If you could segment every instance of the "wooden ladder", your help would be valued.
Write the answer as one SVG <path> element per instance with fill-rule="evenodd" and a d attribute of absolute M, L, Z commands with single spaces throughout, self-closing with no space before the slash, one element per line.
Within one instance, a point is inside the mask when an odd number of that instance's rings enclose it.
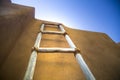
<path fill-rule="evenodd" d="M 43 23 L 41 26 L 40 31 L 37 36 L 32 52 L 30 58 L 26 72 L 24 78 L 24 80 L 33 80 L 34 72 L 36 63 L 37 57 L 38 52 L 45 53 L 52 53 L 50 52 L 54 53 L 56 52 L 67 53 L 74 53 L 75 57 L 79 64 L 86 78 L 86 80 L 95 80 L 95 78 L 85 62 L 80 53 L 80 50 L 76 47 L 67 33 L 64 28 L 61 24 L 47 24 Z M 41 40 L 42 36 L 42 34 L 52 34 L 63 35 L 67 41 L 70 47 L 71 48 L 43 48 L 39 47 L 40 45 Z M 45 25 L 53 25 L 57 26 L 60 30 L 61 31 L 45 31 L 44 29 Z"/>

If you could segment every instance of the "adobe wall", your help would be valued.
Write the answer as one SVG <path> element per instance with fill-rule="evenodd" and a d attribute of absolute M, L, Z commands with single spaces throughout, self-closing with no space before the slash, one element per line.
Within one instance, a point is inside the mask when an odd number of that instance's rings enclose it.
<path fill-rule="evenodd" d="M 39 31 L 41 23 L 45 21 L 42 21 L 34 20 L 34 8 L 27 7 L 14 4 L 11 5 L 3 6 L 3 4 L 0 8 L 0 37 L 1 35 L 0 42 L 0 80 L 23 80 L 28 64 L 31 53 L 31 49 L 33 46 L 35 42 L 36 37 Z M 65 29 L 75 44 L 80 50 L 83 57 L 85 61 L 97 80 L 119 80 L 120 78 L 120 50 L 120 46 L 119 46 L 114 42 L 106 34 L 102 33 L 92 32 L 73 29 L 68 28 L 63 25 Z M 55 53 L 57 54 L 50 53 L 52 54 L 39 54 L 37 59 L 37 63 L 34 78 L 36 80 L 49 80 L 71 80 L 69 79 L 76 80 L 85 80 L 84 76 L 81 70 L 80 71 L 80 67 L 76 61 L 73 54 L 59 53 L 61 54 Z M 47 36 L 43 36 L 43 39 L 41 45 L 43 47 L 57 47 L 55 46 L 64 47 L 70 47 L 66 44 L 68 42 L 64 43 L 63 37 L 46 35 Z M 48 23 L 53 23 L 51 22 L 45 22 Z"/>
<path fill-rule="evenodd" d="M 119 69 L 120 65 L 120 48 L 109 36 L 104 33 L 93 32 L 87 31 L 73 29 L 67 28 L 66 29 L 71 38 L 75 44 L 80 50 L 81 51 L 81 55 L 82 55 L 85 61 L 91 70 L 94 75 L 96 79 L 97 80 L 119 80 L 120 78 L 120 67 Z"/>
<path fill-rule="evenodd" d="M 22 31 L 23 31 L 26 26 L 27 25 L 32 21 L 34 20 L 34 8 L 30 7 L 27 7 L 14 4 L 7 4 L 8 5 L 1 5 L 0 8 L 0 37 L 1 35 L 0 42 L 0 66 L 0 68 L 2 64 L 5 60 L 9 54 L 11 50 L 14 46 L 14 45 L 16 42 L 16 41 L 20 35 Z M 8 3 L 10 2 L 10 0 L 6 0 L 4 1 L 8 1 Z"/>

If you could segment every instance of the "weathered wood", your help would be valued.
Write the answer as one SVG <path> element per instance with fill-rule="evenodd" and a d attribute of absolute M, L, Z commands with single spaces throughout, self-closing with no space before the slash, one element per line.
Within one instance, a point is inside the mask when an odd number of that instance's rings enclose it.
<path fill-rule="evenodd" d="M 63 35 L 64 33 L 65 32 L 57 31 L 42 31 L 43 34 L 54 34 Z"/>
<path fill-rule="evenodd" d="M 43 23 L 46 25 L 54 25 L 57 26 L 62 24 L 59 23 Z"/>
<path fill-rule="evenodd" d="M 43 53 L 49 53 L 54 52 L 52 53 L 56 52 L 67 53 L 74 53 L 75 51 L 75 49 L 73 48 L 38 48 L 38 50 L 36 51 Z"/>
<path fill-rule="evenodd" d="M 42 24 L 40 30 L 41 31 L 45 30 L 44 29 L 45 24 Z"/>
<path fill-rule="evenodd" d="M 71 48 L 76 48 L 76 47 L 68 35 L 65 35 L 65 37 L 68 43 Z"/>
<path fill-rule="evenodd" d="M 59 27 L 56 25 L 45 25 L 45 28 L 47 26 L 48 27 L 55 28 Z"/>
<path fill-rule="evenodd" d="M 83 72 L 86 77 L 87 80 L 95 80 L 95 78 L 92 73 L 83 59 L 80 53 L 75 53 L 76 60 L 77 60 Z M 65 35 L 65 37 L 68 43 L 71 48 L 75 48 L 76 50 L 76 47 L 73 42 L 68 35 Z"/>
<path fill-rule="evenodd" d="M 36 64 L 37 56 L 37 52 L 35 51 L 33 51 L 30 58 L 27 69 L 25 75 L 24 80 L 33 80 L 33 77 Z"/>
<path fill-rule="evenodd" d="M 38 33 L 34 46 L 34 47 L 39 48 L 42 36 L 41 32 L 39 33 Z"/>
<path fill-rule="evenodd" d="M 90 70 L 84 60 L 80 54 L 81 53 L 76 53 L 75 58 L 76 56 L 76 59 L 80 66 L 82 70 L 86 77 L 86 80 L 95 80 L 95 78 Z"/>
<path fill-rule="evenodd" d="M 63 32 L 65 32 L 65 31 L 62 25 L 59 25 L 60 30 Z"/>

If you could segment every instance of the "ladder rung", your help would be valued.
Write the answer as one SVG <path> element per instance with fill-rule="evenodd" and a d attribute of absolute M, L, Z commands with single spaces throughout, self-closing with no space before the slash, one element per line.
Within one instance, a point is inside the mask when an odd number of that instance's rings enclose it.
<path fill-rule="evenodd" d="M 59 22 L 58 24 L 56 23 L 57 24 L 51 23 L 43 23 L 46 25 L 57 25 L 55 26 L 61 25 Z"/>
<path fill-rule="evenodd" d="M 42 31 L 43 34 L 56 34 L 63 35 L 64 33 L 65 32 L 55 31 Z"/>
<path fill-rule="evenodd" d="M 36 51 L 46 53 L 56 52 L 60 52 L 65 53 L 63 52 L 68 53 L 74 53 L 75 51 L 75 49 L 73 48 L 38 48 L 38 50 Z"/>
<path fill-rule="evenodd" d="M 54 26 L 52 25 L 47 25 L 45 26 L 50 27 L 57 28 L 59 26 L 55 25 Z"/>

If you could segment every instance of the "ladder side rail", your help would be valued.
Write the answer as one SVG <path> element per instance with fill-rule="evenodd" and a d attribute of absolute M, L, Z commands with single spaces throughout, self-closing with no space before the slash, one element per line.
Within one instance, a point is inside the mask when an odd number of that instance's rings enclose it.
<path fill-rule="evenodd" d="M 68 43 L 71 48 L 76 48 L 76 47 L 68 35 L 66 33 L 65 37 Z"/>
<path fill-rule="evenodd" d="M 96 80 L 92 73 L 85 62 L 82 56 L 82 55 L 79 54 L 81 53 L 76 53 L 75 58 L 76 56 L 76 59 L 80 66 L 84 74 L 85 74 L 86 80 Z"/>
<path fill-rule="evenodd" d="M 45 24 L 42 24 L 40 30 L 41 31 L 43 31 L 45 26 Z"/>
<path fill-rule="evenodd" d="M 41 41 L 42 37 L 42 32 L 39 32 L 34 45 L 35 48 L 39 48 L 40 46 Z M 44 29 L 45 24 L 42 24 L 40 30 L 43 31 Z"/>
<path fill-rule="evenodd" d="M 81 54 L 79 53 L 75 53 L 75 58 L 76 56 L 77 61 L 79 64 L 83 72 L 86 77 L 87 80 L 95 80 L 95 78 L 92 73 L 83 59 Z M 76 48 L 76 47 L 70 37 L 66 34 L 65 37 L 68 43 L 71 48 Z"/>
<path fill-rule="evenodd" d="M 62 25 L 59 25 L 60 30 L 63 32 L 65 32 L 65 30 Z"/>
<path fill-rule="evenodd" d="M 41 31 L 40 33 L 38 33 L 34 46 L 35 48 L 39 48 L 42 36 L 42 35 Z"/>
<path fill-rule="evenodd" d="M 33 51 L 30 57 L 27 69 L 23 80 L 33 80 L 33 77 L 36 63 L 37 57 L 37 52 L 35 51 Z"/>
<path fill-rule="evenodd" d="M 33 50 L 29 60 L 28 66 L 23 80 L 33 80 L 33 77 L 36 64 L 37 56 L 37 51 Z M 38 33 L 34 46 L 35 48 L 39 48 L 42 36 L 42 33 L 40 33 L 42 32 Z M 44 24 L 41 25 L 41 30 L 45 29 L 44 28 Z"/>

